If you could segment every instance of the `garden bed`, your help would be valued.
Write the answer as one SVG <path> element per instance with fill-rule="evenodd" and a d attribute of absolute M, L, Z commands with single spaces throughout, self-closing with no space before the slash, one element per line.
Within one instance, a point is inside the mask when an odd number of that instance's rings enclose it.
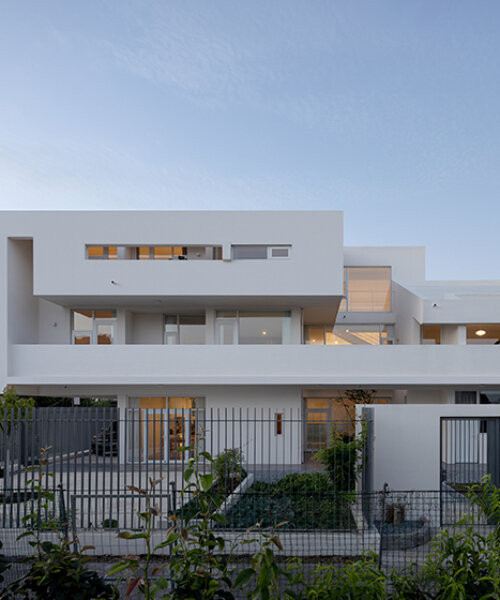
<path fill-rule="evenodd" d="M 275 526 L 282 523 L 281 529 L 294 530 L 353 530 L 356 526 L 350 509 L 349 494 L 336 492 L 329 482 L 327 475 L 323 473 L 290 474 L 275 482 L 255 482 L 239 499 L 225 514 L 227 522 L 219 526 L 232 529 L 245 529 L 258 523 L 265 527 Z"/>

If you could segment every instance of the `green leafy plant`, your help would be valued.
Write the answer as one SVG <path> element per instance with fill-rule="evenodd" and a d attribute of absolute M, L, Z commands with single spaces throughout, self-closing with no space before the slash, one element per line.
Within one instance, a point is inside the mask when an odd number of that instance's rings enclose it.
<path fill-rule="evenodd" d="M 200 494 L 189 494 L 191 498 L 183 504 L 182 508 L 178 513 L 185 519 L 191 519 L 199 513 L 200 509 L 200 501 L 203 497 L 211 506 L 212 511 L 216 511 L 222 504 L 230 493 L 234 491 L 241 482 L 247 475 L 246 471 L 243 467 L 244 457 L 239 449 L 227 449 L 211 460 L 211 466 L 214 477 L 213 483 L 208 491 L 201 491 Z"/>
<path fill-rule="evenodd" d="M 496 537 L 500 542 L 500 488 L 491 484 L 491 475 L 487 475 L 482 478 L 480 483 L 471 485 L 467 493 L 467 498 L 480 507 L 480 512 L 487 520 L 490 524 L 494 525 Z"/>
<path fill-rule="evenodd" d="M 243 467 L 244 461 L 244 456 L 241 450 L 236 447 L 231 449 L 226 449 L 213 459 L 212 465 L 214 474 L 216 478 L 216 483 L 219 483 L 219 488 L 224 487 L 226 491 L 231 492 L 247 475 L 246 471 Z"/>
<path fill-rule="evenodd" d="M 227 526 L 244 530 L 258 522 L 264 527 L 272 527 L 286 520 L 285 529 L 346 529 L 354 526 L 348 500 L 345 494 L 340 494 L 336 492 L 326 473 L 315 472 L 313 473 L 292 473 L 275 482 L 256 482 L 241 496 L 239 500 L 226 514 Z"/>
<path fill-rule="evenodd" d="M 16 427 L 18 423 L 25 419 L 30 418 L 35 402 L 33 398 L 19 397 L 14 386 L 6 386 L 0 396 L 0 428 L 4 434 L 11 435 L 12 429 Z"/>
<path fill-rule="evenodd" d="M 2 574 L 4 572 L 11 567 L 11 562 L 7 559 L 3 553 L 0 553 L 0 584 L 4 583 L 4 578 Z M 1 541 L 0 542 L 0 550 L 2 549 L 3 545 Z"/>
<path fill-rule="evenodd" d="M 145 548 L 145 559 L 143 565 L 138 557 L 127 557 L 120 561 L 108 571 L 108 576 L 117 574 L 126 570 L 138 571 L 140 575 L 130 578 L 126 593 L 127 598 L 137 591 L 141 593 L 146 600 L 155 599 L 159 591 L 164 590 L 168 587 L 168 581 L 159 575 L 167 565 L 166 563 L 150 571 L 154 551 L 160 549 L 163 545 L 152 547 L 152 540 L 155 518 L 160 517 L 162 513 L 159 507 L 153 504 L 154 489 L 164 478 L 155 479 L 149 478 L 149 486 L 147 490 L 141 489 L 129 484 L 128 489 L 134 493 L 144 497 L 145 501 L 145 511 L 135 510 L 136 514 L 144 526 L 144 530 L 137 532 L 131 532 L 125 531 L 118 534 L 119 538 L 131 540 L 144 540 Z"/>
<path fill-rule="evenodd" d="M 452 598 L 459 600 L 498 598 L 500 593 L 500 578 L 498 544 L 494 542 L 491 536 L 483 536 L 477 532 L 469 525 L 463 530 L 452 531 L 444 528 L 432 543 L 433 552 L 426 558 L 420 577 L 422 582 L 421 589 L 427 592 L 434 600 L 446 600 Z M 464 522 L 456 524 L 464 527 Z"/>
<path fill-rule="evenodd" d="M 42 541 L 39 548 L 39 556 L 32 561 L 29 571 L 25 575 L 8 586 L 2 597 L 6 600 L 22 597 L 43 600 L 60 600 L 64 599 L 81 600 L 91 600 L 98 599 L 115 600 L 119 599 L 119 593 L 112 585 L 108 584 L 95 572 L 86 568 L 85 563 L 91 560 L 89 556 L 84 556 L 79 552 L 72 552 L 68 540 L 58 544 L 47 541 Z"/>
<path fill-rule="evenodd" d="M 330 441 L 327 447 L 319 449 L 315 458 L 324 465 L 334 488 L 336 492 L 349 492 L 354 490 L 357 476 L 362 469 L 361 458 L 366 442 L 367 432 L 364 426 L 362 430 L 358 435 L 351 436 L 342 434 L 332 429 Z"/>
<path fill-rule="evenodd" d="M 56 493 L 48 484 L 55 476 L 47 471 L 49 459 L 49 448 L 42 448 L 39 464 L 27 467 L 26 471 L 32 474 L 32 478 L 27 481 L 26 486 L 30 488 L 35 504 L 32 500 L 27 503 L 33 507 L 23 518 L 23 523 L 27 529 L 17 538 L 31 537 L 29 543 L 35 551 L 35 555 L 29 559 L 30 567 L 27 573 L 10 584 L 2 597 L 7 599 L 22 597 L 44 600 L 57 600 L 70 597 L 74 600 L 117 599 L 118 593 L 115 588 L 105 583 L 99 575 L 84 565 L 91 559 L 79 552 L 70 549 L 78 540 L 68 540 L 66 516 L 63 511 L 59 519 L 55 517 Z M 51 541 L 44 538 L 48 532 L 58 541 Z M 86 546 L 81 552 L 91 548 Z"/>
<path fill-rule="evenodd" d="M 358 560 L 339 567 L 318 565 L 312 572 L 305 574 L 300 560 L 292 560 L 287 567 L 288 582 L 292 585 L 274 598 L 284 600 L 384 600 L 388 598 L 386 585 L 387 577 L 377 565 L 378 557 L 372 553 Z"/>
<path fill-rule="evenodd" d="M 214 473 L 204 472 L 202 462 L 210 464 L 213 468 L 214 460 L 208 451 L 200 451 L 201 436 L 197 436 L 195 446 L 181 449 L 191 454 L 184 472 L 184 480 L 186 484 L 181 493 L 181 502 L 185 502 L 187 498 L 193 496 L 197 498 L 197 509 L 186 514 L 182 511 L 177 515 L 169 515 L 172 525 L 167 533 L 167 538 L 159 547 L 170 547 L 172 554 L 169 564 L 172 574 L 173 588 L 169 596 L 172 600 L 190 599 L 211 600 L 233 600 L 233 583 L 230 562 L 237 540 L 227 550 L 224 538 L 216 533 L 214 523 L 225 523 L 225 518 L 214 509 L 222 504 L 222 499 L 213 486 L 215 479 Z"/>
<path fill-rule="evenodd" d="M 289 572 L 280 568 L 276 560 L 274 550 L 274 546 L 283 552 L 283 547 L 280 539 L 276 532 L 277 529 L 286 523 L 279 523 L 276 528 L 264 528 L 258 523 L 247 530 L 246 534 L 255 533 L 258 535 L 257 539 L 247 539 L 242 542 L 244 544 L 252 543 L 257 541 L 260 549 L 252 555 L 251 566 L 244 569 L 237 575 L 235 582 L 235 587 L 240 588 L 245 588 L 247 591 L 247 598 L 250 600 L 270 600 L 271 597 L 280 598 L 279 576 L 281 575 L 289 581 L 290 577 Z"/>

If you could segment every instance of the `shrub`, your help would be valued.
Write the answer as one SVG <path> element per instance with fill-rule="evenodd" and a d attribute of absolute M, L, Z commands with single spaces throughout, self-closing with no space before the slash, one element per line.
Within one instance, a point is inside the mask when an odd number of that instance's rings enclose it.
<path fill-rule="evenodd" d="M 25 597 L 43 600 L 56 600 L 69 597 L 73 600 L 90 600 L 99 599 L 114 600 L 119 598 L 118 591 L 112 586 L 106 583 L 97 573 L 86 568 L 85 563 L 91 559 L 69 550 L 69 543 L 56 544 L 47 541 L 41 543 L 39 558 L 34 559 L 29 570 L 25 575 L 8 586 L 2 597 L 7 600 L 11 598 Z"/>
<path fill-rule="evenodd" d="M 244 456 L 240 449 L 236 448 L 226 449 L 213 459 L 213 472 L 219 484 L 223 484 L 229 493 L 247 476 L 247 471 L 243 468 L 244 460 Z M 223 491 L 219 489 L 218 491 Z"/>
<path fill-rule="evenodd" d="M 278 597 L 283 600 L 384 600 L 388 597 L 386 589 L 387 578 L 383 571 L 377 566 L 377 555 L 369 555 L 362 559 L 337 568 L 330 566 L 319 566 L 306 577 L 302 571 L 300 561 L 292 562 L 287 571 L 289 580 L 294 586 L 295 590 L 287 590 Z"/>
<path fill-rule="evenodd" d="M 319 450 L 316 455 L 316 459 L 325 466 L 331 482 L 335 491 L 340 492 L 346 492 L 353 491 L 355 487 L 356 477 L 362 467 L 359 463 L 366 441 L 366 431 L 365 429 L 357 436 L 344 436 L 332 429 L 330 442 L 328 446 Z"/>

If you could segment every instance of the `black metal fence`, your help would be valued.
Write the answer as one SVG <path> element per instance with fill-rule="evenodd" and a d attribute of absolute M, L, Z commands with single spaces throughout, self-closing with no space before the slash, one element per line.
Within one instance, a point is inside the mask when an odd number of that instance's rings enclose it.
<path fill-rule="evenodd" d="M 308 560 L 341 560 L 359 557 L 369 550 L 379 555 L 383 567 L 404 567 L 411 559 L 420 563 L 429 551 L 431 541 L 444 526 L 456 523 L 464 513 L 476 518 L 476 527 L 491 527 L 479 518 L 478 509 L 467 497 L 464 488 L 448 486 L 436 491 L 363 491 L 363 483 L 369 482 L 373 440 L 369 409 L 363 421 L 345 420 L 326 422 L 306 419 L 296 410 L 273 410 L 129 409 L 59 408 L 34 410 L 21 424 L 8 419 L 0 424 L 3 465 L 0 511 L 0 539 L 8 556 L 22 556 L 32 553 L 26 539 L 18 543 L 17 538 L 30 524 L 25 517 L 32 512 L 36 498 L 27 468 L 40 462 L 40 446 L 49 446 L 48 463 L 41 468 L 43 487 L 58 492 L 47 518 L 66 523 L 73 536 L 77 536 L 82 546 L 92 545 L 97 556 L 115 556 L 144 553 L 143 541 L 119 539 L 119 531 L 141 529 L 141 521 L 136 512 L 144 510 L 146 499 L 137 489 L 147 490 L 151 481 L 156 481 L 151 500 L 160 514 L 154 519 L 154 543 L 164 540 L 173 514 L 179 519 L 196 518 L 198 495 L 190 485 L 193 479 L 183 477 L 191 459 L 195 459 L 200 475 L 213 474 L 213 489 L 220 500 L 212 509 L 224 517 L 213 525 L 228 542 L 245 537 L 247 529 L 258 522 L 263 527 L 276 527 L 284 548 L 281 556 L 298 556 Z M 234 553 L 243 559 L 257 547 L 247 544 Z M 329 451 L 317 460 L 317 451 L 328 447 Z M 26 432 L 21 442 L 19 426 Z"/>
<path fill-rule="evenodd" d="M 447 417 L 441 419 L 441 478 L 443 490 L 451 490 L 466 491 L 470 484 L 478 483 L 484 475 L 489 474 L 493 484 L 500 485 L 500 417 Z"/>

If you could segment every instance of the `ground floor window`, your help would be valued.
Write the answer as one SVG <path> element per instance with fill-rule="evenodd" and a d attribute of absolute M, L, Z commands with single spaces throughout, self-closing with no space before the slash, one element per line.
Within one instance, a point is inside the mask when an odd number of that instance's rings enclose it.
<path fill-rule="evenodd" d="M 196 436 L 201 433 L 204 423 L 205 398 L 184 396 L 182 397 L 142 397 L 134 399 L 133 403 L 137 407 L 129 409 L 127 417 L 128 423 L 128 460 L 134 462 L 175 461 L 180 461 L 188 458 L 188 454 L 181 451 L 183 446 L 193 446 L 196 442 Z"/>

